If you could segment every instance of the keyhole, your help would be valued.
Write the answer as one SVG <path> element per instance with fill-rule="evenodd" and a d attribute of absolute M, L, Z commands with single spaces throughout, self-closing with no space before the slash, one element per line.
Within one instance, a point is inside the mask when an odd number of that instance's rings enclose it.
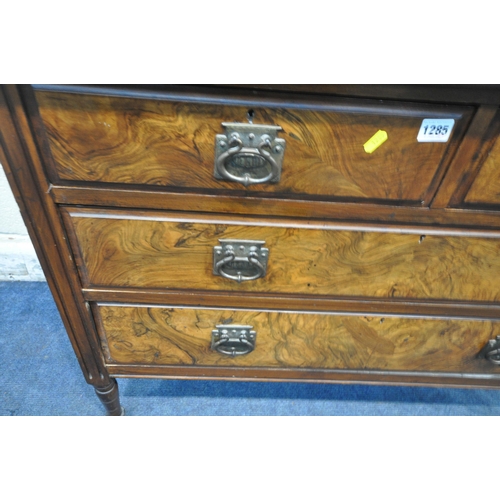
<path fill-rule="evenodd" d="M 250 124 L 252 124 L 255 116 L 255 111 L 253 109 L 249 109 L 247 113 L 247 117 Z"/>

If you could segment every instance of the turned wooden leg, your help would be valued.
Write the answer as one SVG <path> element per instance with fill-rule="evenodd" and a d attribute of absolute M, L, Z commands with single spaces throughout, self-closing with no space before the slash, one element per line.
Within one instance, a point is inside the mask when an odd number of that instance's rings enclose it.
<path fill-rule="evenodd" d="M 96 393 L 102 403 L 106 409 L 108 416 L 124 416 L 124 409 L 120 406 L 118 386 L 116 380 L 112 379 L 109 385 L 102 387 L 94 387 Z"/>

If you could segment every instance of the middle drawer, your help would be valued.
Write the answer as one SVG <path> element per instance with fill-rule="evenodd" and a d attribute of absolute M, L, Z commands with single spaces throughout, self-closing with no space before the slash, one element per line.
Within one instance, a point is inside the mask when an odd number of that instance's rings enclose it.
<path fill-rule="evenodd" d="M 358 297 L 497 302 L 500 298 L 497 277 L 500 273 L 500 232 L 490 232 L 361 226 L 268 219 L 238 218 L 228 216 L 146 213 L 133 214 L 122 211 L 101 211 L 77 208 L 66 208 L 63 213 L 84 288 L 108 287 L 187 290 L 255 292 L 259 293 L 317 295 L 339 297 Z"/>

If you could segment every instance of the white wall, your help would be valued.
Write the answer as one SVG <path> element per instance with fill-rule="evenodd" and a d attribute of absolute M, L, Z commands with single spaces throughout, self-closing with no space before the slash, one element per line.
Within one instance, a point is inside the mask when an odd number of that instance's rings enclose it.
<path fill-rule="evenodd" d="M 0 281 L 43 281 L 45 279 L 23 221 L 19 209 L 6 178 L 5 173 L 0 164 Z"/>
<path fill-rule="evenodd" d="M 1 213 L 0 222 L 0 234 L 7 234 L 28 235 L 24 224 L 17 204 L 8 183 L 3 169 L 0 164 L 0 215 Z"/>

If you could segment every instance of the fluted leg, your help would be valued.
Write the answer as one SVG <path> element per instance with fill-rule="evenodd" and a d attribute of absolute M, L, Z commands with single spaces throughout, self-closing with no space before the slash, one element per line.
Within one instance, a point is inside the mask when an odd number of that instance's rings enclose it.
<path fill-rule="evenodd" d="M 109 385 L 102 387 L 95 387 L 95 391 L 100 400 L 106 409 L 108 416 L 124 416 L 124 409 L 120 406 L 118 386 L 116 380 L 112 379 Z"/>

